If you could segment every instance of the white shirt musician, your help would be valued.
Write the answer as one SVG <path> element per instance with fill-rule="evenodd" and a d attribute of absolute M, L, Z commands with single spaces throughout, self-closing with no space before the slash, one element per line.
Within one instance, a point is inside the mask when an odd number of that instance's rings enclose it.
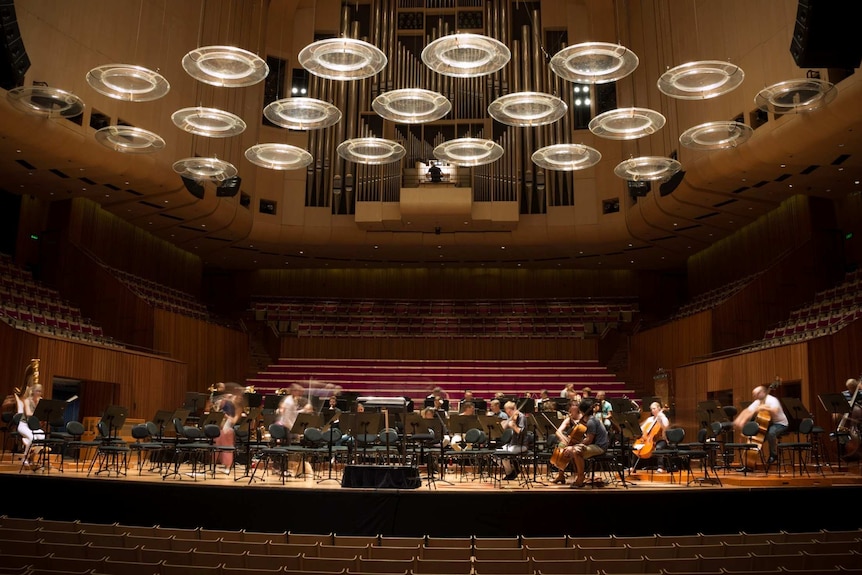
<path fill-rule="evenodd" d="M 772 464 L 777 462 L 777 437 L 785 433 L 788 429 L 789 421 L 778 399 L 769 394 L 769 389 L 765 386 L 756 386 L 751 393 L 754 400 L 748 407 L 738 414 L 734 422 L 735 427 L 741 428 L 754 417 L 759 414 L 768 415 L 770 422 L 766 432 L 765 440 L 769 446 L 769 456 L 767 463 Z"/>
<path fill-rule="evenodd" d="M 21 437 L 25 448 L 24 453 L 24 466 L 29 468 L 30 464 L 29 456 L 34 439 L 39 440 L 44 439 L 45 435 L 44 430 L 32 430 L 28 423 L 28 419 L 34 415 L 36 407 L 42 396 L 42 385 L 37 383 L 27 386 L 22 397 L 16 396 L 17 412 L 21 414 L 17 430 Z"/>

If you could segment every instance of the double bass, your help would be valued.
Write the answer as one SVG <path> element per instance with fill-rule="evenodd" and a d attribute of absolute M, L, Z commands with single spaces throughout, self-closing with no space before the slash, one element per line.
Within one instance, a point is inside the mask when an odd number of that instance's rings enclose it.
<path fill-rule="evenodd" d="M 758 425 L 758 432 L 750 438 L 750 442 L 757 444 L 757 449 L 746 450 L 744 454 L 744 466 L 751 469 L 756 469 L 758 465 L 762 460 L 761 450 L 771 421 L 771 415 L 768 409 L 762 406 L 755 415 L 754 420 Z M 767 387 L 767 395 L 779 387 L 782 381 L 780 377 L 776 377 L 774 381 Z"/>
<path fill-rule="evenodd" d="M 844 453 L 842 457 L 845 461 L 855 461 L 862 458 L 862 450 L 859 449 L 862 444 L 862 439 L 860 439 L 860 427 L 862 423 L 862 408 L 856 403 L 859 395 L 859 387 L 858 385 L 849 402 L 850 411 L 844 415 L 838 425 L 837 433 L 848 436 L 844 445 Z"/>

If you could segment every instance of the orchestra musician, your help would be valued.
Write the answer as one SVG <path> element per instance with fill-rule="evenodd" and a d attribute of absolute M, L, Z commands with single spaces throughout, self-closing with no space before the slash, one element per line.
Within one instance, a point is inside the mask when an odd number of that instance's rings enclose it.
<path fill-rule="evenodd" d="M 225 415 L 219 436 L 215 438 L 214 444 L 218 446 L 234 446 L 236 441 L 235 427 L 240 417 L 242 410 L 242 405 L 240 392 L 238 384 L 232 384 L 228 391 L 224 382 L 218 382 L 215 387 L 216 393 L 212 410 L 221 412 Z M 234 451 L 216 451 L 217 463 L 223 473 L 229 474 L 234 462 Z"/>
<path fill-rule="evenodd" d="M 582 488 L 585 484 L 585 466 L 586 460 L 605 453 L 609 445 L 609 437 L 606 429 L 594 415 L 594 400 L 590 398 L 580 400 L 579 409 L 582 415 L 581 422 L 584 423 L 586 429 L 583 440 L 577 443 L 567 446 L 565 451 L 569 452 L 576 470 L 576 478 L 569 488 Z"/>
<path fill-rule="evenodd" d="M 526 416 L 518 410 L 514 401 L 507 401 L 504 408 L 508 418 L 500 423 L 503 429 L 510 429 L 514 432 L 511 439 L 506 445 L 502 446 L 501 450 L 509 453 L 516 454 L 523 452 L 528 448 L 527 442 L 526 421 Z M 519 469 L 507 458 L 501 461 L 505 472 L 505 479 L 510 480 L 515 479 L 519 473 Z"/>
<path fill-rule="evenodd" d="M 606 393 L 603 389 L 596 393 L 596 414 L 600 420 L 608 430 L 611 428 L 612 422 L 613 411 L 611 403 L 605 399 L 606 397 Z"/>
<path fill-rule="evenodd" d="M 23 464 L 25 468 L 31 465 L 29 457 L 34 440 L 42 440 L 46 437 L 43 430 L 32 430 L 27 420 L 34 415 L 37 406 L 42 397 L 42 387 L 39 381 L 39 359 L 32 359 L 25 371 L 25 379 L 23 389 L 15 389 L 16 407 L 17 413 L 21 414 L 17 429 L 24 445 Z"/>
<path fill-rule="evenodd" d="M 651 459 L 653 455 L 645 456 L 640 453 L 646 453 L 645 447 L 650 446 L 649 452 L 659 449 L 664 449 L 667 445 L 665 434 L 670 425 L 669 420 L 663 410 L 660 402 L 652 402 L 650 405 L 650 416 L 645 419 L 641 424 L 641 437 L 634 444 L 632 448 L 638 456 L 630 471 L 632 474 L 636 471 L 638 466 L 641 461 Z M 663 471 L 660 461 L 657 467 L 659 471 Z"/>
<path fill-rule="evenodd" d="M 499 399 L 495 398 L 489 404 L 489 410 L 487 413 L 488 416 L 492 416 L 497 417 L 501 419 L 508 419 L 509 416 L 507 414 L 501 407 L 501 403 Z"/>
<path fill-rule="evenodd" d="M 307 413 L 312 413 L 312 407 L 310 403 L 303 403 L 302 398 L 304 391 L 301 385 L 294 383 L 290 385 L 287 393 L 280 402 L 277 411 L 276 409 L 277 418 L 275 423 L 285 426 L 290 438 L 290 432 L 300 412 Z"/>
<path fill-rule="evenodd" d="M 555 435 L 558 440 L 558 449 L 562 448 L 560 454 L 561 458 L 558 467 L 558 474 L 552 483 L 565 484 L 565 469 L 571 460 L 572 452 L 565 449 L 571 442 L 576 441 L 575 437 L 575 432 L 581 422 L 582 416 L 580 411 L 579 404 L 570 404 L 567 416 L 556 430 Z"/>
<path fill-rule="evenodd" d="M 766 464 L 773 464 L 777 462 L 777 438 L 785 433 L 789 425 L 789 421 L 778 399 L 770 394 L 766 386 L 756 386 L 752 391 L 753 402 L 738 414 L 734 421 L 734 427 L 741 429 L 746 423 L 759 414 L 768 414 L 770 422 L 767 429 L 765 439 L 769 447 L 769 457 Z"/>
<path fill-rule="evenodd" d="M 425 398 L 424 407 L 431 407 L 436 410 L 441 412 L 448 413 L 449 407 L 449 403 L 448 394 L 439 386 L 433 388 L 432 392 Z"/>

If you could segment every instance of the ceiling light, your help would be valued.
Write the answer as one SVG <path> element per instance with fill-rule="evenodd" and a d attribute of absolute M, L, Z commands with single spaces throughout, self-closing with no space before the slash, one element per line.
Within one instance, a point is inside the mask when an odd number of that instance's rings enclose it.
<path fill-rule="evenodd" d="M 548 94 L 536 92 L 517 92 L 502 96 L 493 101 L 488 108 L 488 113 L 496 120 L 501 123 L 512 126 L 539 126 L 553 123 L 564 116 L 568 108 L 566 104 L 562 99 Z"/>
<path fill-rule="evenodd" d="M 577 144 L 557 144 L 541 148 L 532 154 L 532 161 L 538 166 L 549 170 L 570 171 L 582 170 L 595 166 L 601 159 L 601 153 L 588 146 Z"/>
<path fill-rule="evenodd" d="M 566 47 L 561 50 L 551 58 L 550 65 L 553 72 L 567 81 L 574 82 L 596 84 L 613 82 L 622 79 L 630 74 L 637 68 L 639 61 L 637 56 L 624 46 L 609 43 L 595 42 L 588 42 Z"/>
<path fill-rule="evenodd" d="M 270 122 L 285 128 L 297 130 L 309 130 L 326 128 L 339 122 L 342 117 L 341 111 L 334 105 L 324 101 L 312 98 L 286 98 L 269 103 L 264 109 L 264 115 Z"/>
<path fill-rule="evenodd" d="M 753 129 L 745 124 L 732 121 L 718 121 L 701 124 L 685 130 L 679 137 L 680 144 L 687 148 L 699 150 L 716 150 L 736 147 L 749 139 L 753 133 Z"/>
<path fill-rule="evenodd" d="M 385 119 L 395 122 L 413 124 L 434 121 L 444 117 L 451 111 L 452 106 L 449 100 L 441 94 L 432 91 L 416 88 L 409 88 L 389 91 L 379 95 L 372 101 L 372 107 L 377 114 Z"/>
<path fill-rule="evenodd" d="M 363 164 L 374 165 L 391 163 L 401 160 L 406 154 L 405 148 L 397 142 L 380 138 L 369 137 L 350 139 L 345 141 L 338 145 L 336 150 L 339 156 L 348 161 Z"/>
<path fill-rule="evenodd" d="M 601 114 L 593 118 L 588 125 L 590 131 L 594 134 L 601 137 L 618 140 L 626 140 L 639 138 L 654 133 L 663 127 L 666 121 L 664 116 L 658 112 L 649 109 L 632 107 L 615 109 Z"/>
<path fill-rule="evenodd" d="M 837 97 L 837 90 L 832 83 L 818 79 L 806 78 L 786 81 L 775 84 L 760 91 L 755 98 L 755 103 L 760 109 L 777 114 L 811 111 L 826 105 Z"/>
<path fill-rule="evenodd" d="M 162 97 L 167 94 L 171 86 L 161 74 L 140 66 L 121 64 L 108 64 L 91 69 L 86 76 L 86 80 L 93 89 L 102 94 L 115 99 L 136 102 L 152 101 Z"/>
<path fill-rule="evenodd" d="M 377 47 L 361 40 L 350 38 L 332 38 L 318 41 L 311 44 L 302 49 L 298 56 L 300 65 L 314 75 L 328 79 L 341 80 L 356 80 L 371 77 L 383 70 L 387 63 L 387 59 L 384 53 Z"/>
<path fill-rule="evenodd" d="M 430 43 L 422 50 L 421 57 L 422 61 L 433 71 L 443 75 L 455 77 L 471 77 L 488 75 L 500 70 L 510 61 L 511 54 L 508 48 L 501 42 L 491 37 L 475 34 L 453 34 L 438 38 Z"/>
<path fill-rule="evenodd" d="M 459 138 L 441 144 L 434 148 L 433 154 L 436 159 L 460 166 L 466 167 L 482 165 L 494 162 L 502 156 L 504 151 L 500 145 L 490 140 L 473 138 Z"/>
<path fill-rule="evenodd" d="M 179 160 L 172 165 L 174 171 L 184 177 L 198 181 L 207 180 L 219 182 L 237 175 L 237 170 L 231 163 L 215 158 L 195 157 L 192 157 Z"/>
<path fill-rule="evenodd" d="M 179 110 L 172 114 L 171 119 L 176 126 L 185 131 L 196 135 L 219 138 L 230 137 L 240 134 L 246 129 L 246 124 L 240 117 L 228 112 L 214 108 L 193 107 Z"/>
<path fill-rule="evenodd" d="M 309 165 L 313 159 L 311 154 L 307 151 L 301 148 L 287 144 L 269 143 L 255 145 L 246 150 L 245 157 L 252 163 L 261 167 L 276 170 L 294 170 L 303 168 Z"/>
<path fill-rule="evenodd" d="M 46 86 L 27 86 L 12 89 L 7 92 L 7 98 L 12 106 L 21 111 L 26 113 L 48 117 L 62 117 L 69 118 L 77 116 L 83 112 L 84 104 L 79 97 L 69 92 Z"/>
<path fill-rule="evenodd" d="M 643 157 L 632 158 L 619 163 L 614 169 L 614 173 L 621 178 L 630 181 L 653 181 L 665 179 L 680 171 L 681 165 L 679 161 L 664 157 L 645 156 Z"/>
<path fill-rule="evenodd" d="M 265 78 L 269 72 L 268 66 L 264 60 L 252 52 L 231 46 L 207 46 L 190 51 L 182 58 L 182 65 L 185 71 L 192 77 L 207 84 L 222 87 L 244 87 L 256 84 Z"/>
<path fill-rule="evenodd" d="M 95 138 L 101 144 L 115 151 L 125 153 L 150 153 L 158 151 L 165 147 L 165 141 L 159 135 L 147 130 L 135 127 L 134 126 L 107 126 L 96 131 Z"/>
<path fill-rule="evenodd" d="M 694 61 L 673 68 L 662 74 L 657 83 L 659 90 L 666 95 L 679 99 L 693 100 L 713 98 L 727 93 L 738 87 L 744 79 L 744 71 L 737 66 L 727 62 L 715 61 Z"/>

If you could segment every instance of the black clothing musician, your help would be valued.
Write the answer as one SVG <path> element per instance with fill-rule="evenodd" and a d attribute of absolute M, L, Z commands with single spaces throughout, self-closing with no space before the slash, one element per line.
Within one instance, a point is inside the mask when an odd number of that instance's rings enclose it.
<path fill-rule="evenodd" d="M 526 429 L 526 416 L 518 410 L 514 401 L 507 401 L 504 407 L 505 411 L 508 416 L 506 420 L 501 421 L 501 425 L 504 429 L 511 429 L 513 433 L 512 437 L 509 442 L 501 447 L 498 451 L 506 452 L 512 454 L 517 454 L 526 451 L 529 447 L 528 433 Z M 502 460 L 502 464 L 506 474 L 504 479 L 511 480 L 516 478 L 519 472 L 518 468 L 508 458 Z"/>
<path fill-rule="evenodd" d="M 431 182 L 437 183 L 442 182 L 442 171 L 440 167 L 436 164 L 432 164 L 428 171 L 428 175 L 429 175 Z"/>
<path fill-rule="evenodd" d="M 429 395 L 424 399 L 424 407 L 430 407 L 438 411 L 448 413 L 449 409 L 449 403 L 448 394 L 439 387 L 435 387 Z"/>

